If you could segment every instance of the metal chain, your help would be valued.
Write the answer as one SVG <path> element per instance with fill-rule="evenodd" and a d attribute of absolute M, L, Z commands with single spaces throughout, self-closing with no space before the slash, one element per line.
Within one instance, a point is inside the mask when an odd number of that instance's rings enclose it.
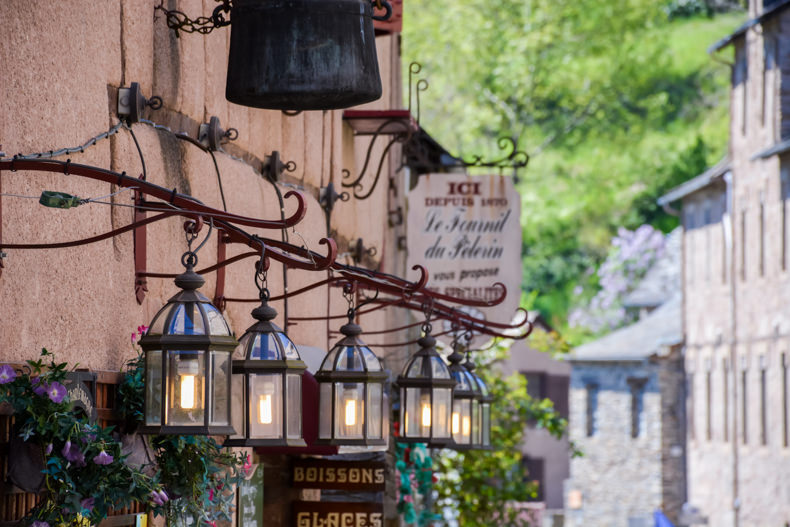
<path fill-rule="evenodd" d="M 214 9 L 210 17 L 201 16 L 191 20 L 184 12 L 177 10 L 168 10 L 163 6 L 164 0 L 160 4 L 155 6 L 155 10 L 162 11 L 165 15 L 167 24 L 169 28 L 174 30 L 177 37 L 179 36 L 179 31 L 186 33 L 192 33 L 207 34 L 214 30 L 214 29 L 230 25 L 231 21 L 225 17 L 225 14 L 229 14 L 231 10 L 231 0 L 216 0 L 223 3 Z"/>
<path fill-rule="evenodd" d="M 27 159 L 49 159 L 65 155 L 76 153 L 83 153 L 84 150 L 95 145 L 101 140 L 116 134 L 125 125 L 121 122 L 119 122 L 108 130 L 91 138 L 80 146 L 72 147 L 66 147 L 55 150 L 51 150 L 46 152 L 41 152 L 25 154 L 20 153 L 13 156 L 13 158 L 22 160 Z M 4 157 L 3 153 L 0 157 Z"/>

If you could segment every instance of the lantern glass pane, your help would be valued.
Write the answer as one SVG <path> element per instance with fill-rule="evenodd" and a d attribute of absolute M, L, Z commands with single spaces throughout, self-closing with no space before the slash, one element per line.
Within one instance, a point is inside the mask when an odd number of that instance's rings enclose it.
<path fill-rule="evenodd" d="M 441 358 L 442 357 L 434 356 L 430 357 L 431 365 L 431 369 L 432 377 L 436 379 L 450 379 L 450 374 L 449 369 L 445 363 Z"/>
<path fill-rule="evenodd" d="M 452 398 L 452 390 L 449 388 L 435 388 L 433 392 L 434 393 L 433 402 L 433 437 L 438 438 L 450 438 L 450 413 Z"/>
<path fill-rule="evenodd" d="M 229 424 L 229 380 L 231 360 L 231 353 L 226 351 L 211 350 L 210 355 L 213 377 L 211 387 L 213 394 L 213 409 L 210 420 L 210 425 L 220 425 L 225 426 Z"/>
<path fill-rule="evenodd" d="M 287 360 L 301 360 L 297 349 L 293 342 L 283 333 L 277 333 L 277 337 L 278 337 L 281 343 L 283 351 L 284 357 Z"/>
<path fill-rule="evenodd" d="M 203 425 L 205 409 L 204 392 L 205 373 L 204 362 L 204 351 L 200 350 L 178 351 L 168 350 L 168 405 L 165 425 Z"/>
<path fill-rule="evenodd" d="M 491 427 L 490 422 L 490 403 L 484 403 L 481 405 L 482 417 L 481 429 L 482 435 L 482 442 L 483 446 L 489 446 L 491 442 L 490 439 L 490 431 Z"/>
<path fill-rule="evenodd" d="M 205 335 L 205 327 L 201 311 L 198 307 L 198 304 L 194 302 L 188 302 L 177 306 L 172 318 L 166 329 L 165 334 L 180 335 Z"/>
<path fill-rule="evenodd" d="M 146 368 L 145 366 L 146 378 L 145 421 L 146 425 L 161 425 L 162 393 L 162 351 L 156 350 L 146 352 Z"/>
<path fill-rule="evenodd" d="M 335 383 L 335 437 L 346 439 L 363 439 L 364 414 L 364 383 L 341 383 Z"/>
<path fill-rule="evenodd" d="M 369 383 L 367 387 L 367 404 L 368 412 L 366 424 L 367 426 L 367 434 L 368 438 L 380 439 L 382 436 L 382 393 L 383 385 L 379 383 Z"/>
<path fill-rule="evenodd" d="M 211 303 L 202 303 L 202 305 L 205 310 L 209 326 L 210 335 L 217 336 L 230 336 L 231 333 L 227 323 L 220 311 Z"/>
<path fill-rule="evenodd" d="M 381 371 L 382 367 L 379 359 L 367 346 L 363 346 L 359 348 L 363 356 L 368 371 Z"/>
<path fill-rule="evenodd" d="M 471 439 L 471 403 L 469 399 L 457 399 L 454 401 L 453 414 L 451 420 L 451 429 L 453 440 L 459 444 L 469 444 Z"/>
<path fill-rule="evenodd" d="M 478 400 L 473 399 L 471 409 L 471 428 L 472 432 L 471 439 L 472 444 L 480 444 L 481 440 L 480 433 L 480 418 L 481 420 L 480 408 Z"/>
<path fill-rule="evenodd" d="M 246 432 L 245 420 L 246 414 L 245 410 L 247 397 L 246 392 L 246 376 L 243 374 L 233 374 L 231 377 L 232 388 L 231 397 L 231 424 L 237 434 L 231 436 L 232 439 L 243 439 Z"/>
<path fill-rule="evenodd" d="M 255 339 L 250 350 L 248 358 L 250 360 L 277 360 L 281 359 L 281 354 L 276 341 L 274 334 L 270 333 L 255 333 Z"/>
<path fill-rule="evenodd" d="M 281 438 L 283 434 L 283 376 L 279 374 L 250 374 L 250 398 L 249 402 L 251 435 L 252 438 Z"/>
<path fill-rule="evenodd" d="M 337 360 L 335 370 L 338 371 L 364 371 L 361 355 L 357 347 L 347 346 L 342 350 L 340 355 Z"/>
<path fill-rule="evenodd" d="M 164 327 L 168 314 L 173 306 L 172 304 L 167 304 L 159 311 L 150 325 L 147 335 L 162 335 L 164 331 Z"/>
<path fill-rule="evenodd" d="M 430 364 L 426 364 L 422 357 L 416 357 L 411 363 L 406 374 L 407 378 L 419 378 L 428 377 L 430 372 L 429 365 Z"/>
<path fill-rule="evenodd" d="M 319 437 L 328 439 L 331 438 L 332 432 L 332 418 L 333 414 L 332 409 L 333 402 L 332 395 L 332 383 L 320 383 L 319 402 Z"/>
<path fill-rule="evenodd" d="M 330 350 L 322 363 L 320 370 L 330 371 L 334 370 L 334 362 L 341 348 L 335 347 L 331 350 Z"/>
<path fill-rule="evenodd" d="M 404 407 L 405 411 L 404 422 L 405 426 L 404 437 L 430 437 L 432 420 L 431 393 L 431 388 L 417 388 L 409 387 L 405 389 L 406 394 Z"/>
<path fill-rule="evenodd" d="M 287 390 L 287 397 L 285 403 L 287 406 L 287 437 L 297 439 L 302 437 L 302 378 L 301 374 L 287 374 L 286 378 Z"/>

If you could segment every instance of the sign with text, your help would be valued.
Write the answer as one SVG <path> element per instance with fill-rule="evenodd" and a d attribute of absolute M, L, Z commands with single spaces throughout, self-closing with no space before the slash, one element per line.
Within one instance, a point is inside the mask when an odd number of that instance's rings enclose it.
<path fill-rule="evenodd" d="M 292 482 L 294 488 L 325 489 L 336 489 L 356 491 L 368 491 L 372 492 L 383 491 L 385 487 L 385 464 L 381 462 L 352 462 L 315 459 L 293 459 L 292 464 Z"/>
<path fill-rule="evenodd" d="M 383 527 L 383 505 L 379 503 L 337 502 L 322 502 L 294 501 L 293 506 L 294 527 Z"/>
<path fill-rule="evenodd" d="M 420 177 L 417 186 L 408 194 L 408 266 L 423 265 L 430 274 L 428 287 L 441 293 L 466 299 L 491 300 L 501 297 L 502 289 L 493 285 L 499 281 L 507 287 L 508 295 L 504 302 L 498 306 L 482 308 L 477 315 L 500 322 L 510 322 L 520 301 L 521 265 L 520 197 L 515 189 L 511 178 L 497 175 L 473 176 L 462 174 L 433 174 Z"/>

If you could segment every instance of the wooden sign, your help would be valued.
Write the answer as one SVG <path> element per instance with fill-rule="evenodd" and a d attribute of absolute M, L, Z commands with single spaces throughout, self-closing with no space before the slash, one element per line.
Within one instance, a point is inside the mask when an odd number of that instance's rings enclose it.
<path fill-rule="evenodd" d="M 237 496 L 237 525 L 240 527 L 263 527 L 263 514 L 264 502 L 263 498 L 264 486 L 264 472 L 262 464 L 256 464 L 251 467 L 248 477 L 241 481 L 238 487 Z"/>
<path fill-rule="evenodd" d="M 292 464 L 292 483 L 294 488 L 327 489 L 335 489 L 357 491 L 383 491 L 385 487 L 385 474 L 386 470 L 384 462 L 357 462 L 335 461 L 319 459 L 293 459 Z"/>
<path fill-rule="evenodd" d="M 293 526 L 298 527 L 383 527 L 383 505 L 379 503 L 337 502 L 317 502 L 295 501 L 293 505 Z"/>

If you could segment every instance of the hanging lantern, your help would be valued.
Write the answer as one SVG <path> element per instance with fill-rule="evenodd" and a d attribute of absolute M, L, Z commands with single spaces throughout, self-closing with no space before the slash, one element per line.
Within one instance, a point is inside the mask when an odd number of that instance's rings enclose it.
<path fill-rule="evenodd" d="M 387 444 L 389 424 L 384 385 L 388 377 L 376 355 L 358 338 L 362 331 L 353 321 L 356 311 L 353 307 L 351 288 L 346 287 L 343 294 L 349 302 L 348 323 L 341 327 L 340 331 L 344 336 L 328 353 L 315 377 L 319 384 L 319 406 L 320 410 L 318 444 L 373 446 Z"/>
<path fill-rule="evenodd" d="M 400 389 L 400 441 L 426 443 L 430 447 L 441 447 L 452 440 L 451 429 L 451 416 L 453 397 L 453 388 L 457 383 L 452 377 L 449 369 L 435 348 L 436 341 L 430 334 L 430 324 L 423 326 L 426 335 L 418 340 L 420 348 L 411 358 L 398 378 L 397 384 Z"/>
<path fill-rule="evenodd" d="M 232 383 L 233 389 L 232 423 L 238 434 L 225 441 L 225 446 L 306 446 L 302 433 L 302 375 L 307 366 L 301 359 L 296 347 L 280 327 L 272 322 L 277 315 L 276 310 L 268 305 L 269 292 L 265 285 L 265 271 L 255 276 L 262 277 L 260 288 L 261 305 L 252 311 L 252 315 L 258 322 L 247 329 L 233 355 Z M 259 262 L 258 269 L 262 268 L 263 262 Z"/>
<path fill-rule="evenodd" d="M 231 34 L 225 98 L 231 102 L 250 107 L 286 110 L 323 110 L 349 107 L 380 99 L 382 92 L 375 43 L 371 0 L 234 0 L 231 12 Z M 389 14 L 392 8 L 384 2 Z"/>
<path fill-rule="evenodd" d="M 493 400 L 493 396 L 491 396 L 485 383 L 480 376 L 475 373 L 476 365 L 472 362 L 467 353 L 467 359 L 463 366 L 467 369 L 477 385 L 478 390 L 479 404 L 478 424 L 475 438 L 473 442 L 478 445 L 478 448 L 485 449 L 491 449 L 490 430 L 491 432 L 491 403 Z"/>
<path fill-rule="evenodd" d="M 453 441 L 452 449 L 460 450 L 478 448 L 480 442 L 475 440 L 479 435 L 480 411 L 479 400 L 480 394 L 475 377 L 461 362 L 464 356 L 455 349 L 458 342 L 454 342 L 454 352 L 448 358 L 450 364 L 449 368 L 452 378 L 457 382 L 453 394 L 453 401 L 451 421 L 451 433 Z"/>
<path fill-rule="evenodd" d="M 223 435 L 235 433 L 230 423 L 231 353 L 238 344 L 220 311 L 198 290 L 206 281 L 193 270 L 198 258 L 191 250 L 181 258 L 187 270 L 175 279 L 175 283 L 181 290 L 156 314 L 146 334 L 138 341 L 145 354 L 145 419 L 141 432 L 153 434 Z M 194 237 L 188 239 L 190 244 Z"/>

